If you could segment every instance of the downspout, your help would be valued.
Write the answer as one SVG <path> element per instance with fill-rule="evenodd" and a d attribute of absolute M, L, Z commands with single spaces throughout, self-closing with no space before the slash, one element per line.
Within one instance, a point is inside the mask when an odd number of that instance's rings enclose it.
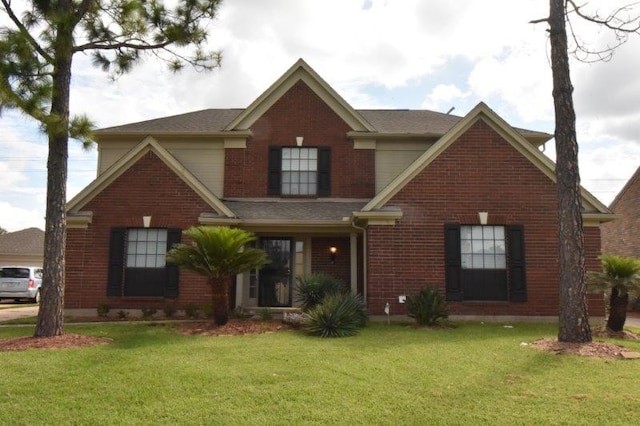
<path fill-rule="evenodd" d="M 363 239 L 363 298 L 366 305 L 367 297 L 367 286 L 368 288 L 367 281 L 367 233 L 365 227 L 361 227 L 355 224 L 355 217 L 352 216 L 351 221 L 351 226 L 356 229 L 362 231 Z"/>

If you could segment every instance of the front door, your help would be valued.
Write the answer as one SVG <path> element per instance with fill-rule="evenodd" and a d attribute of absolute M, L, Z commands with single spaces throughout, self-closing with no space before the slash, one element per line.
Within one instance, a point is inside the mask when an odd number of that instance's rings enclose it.
<path fill-rule="evenodd" d="M 262 238 L 260 241 L 260 246 L 266 253 L 271 263 L 263 267 L 259 272 L 258 305 L 261 307 L 288 307 L 292 306 L 292 282 L 293 240 L 285 238 Z"/>

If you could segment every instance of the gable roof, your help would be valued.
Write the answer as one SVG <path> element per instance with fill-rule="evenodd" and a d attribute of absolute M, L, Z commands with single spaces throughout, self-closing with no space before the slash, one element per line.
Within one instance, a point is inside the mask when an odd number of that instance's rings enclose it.
<path fill-rule="evenodd" d="M 67 204 L 67 211 L 77 213 L 91 200 L 116 179 L 132 166 L 149 151 L 153 152 L 193 190 L 220 215 L 228 217 L 234 217 L 233 212 L 229 209 L 190 172 L 174 157 L 152 137 L 147 137 L 140 143 L 115 163 L 74 197 Z"/>
<path fill-rule="evenodd" d="M 303 60 L 299 60 L 240 114 L 226 126 L 226 130 L 240 130 L 249 129 L 254 122 L 261 116 L 285 93 L 298 81 L 302 81 L 332 109 L 339 116 L 355 130 L 364 131 L 375 131 L 372 125 L 361 115 L 356 111 L 330 86 Z"/>
<path fill-rule="evenodd" d="M 554 163 L 526 140 L 523 135 L 507 123 L 485 104 L 481 102 L 413 163 L 402 172 L 386 187 L 381 190 L 361 211 L 373 211 L 381 208 L 410 181 L 422 171 L 453 143 L 475 123 L 479 120 L 483 120 L 499 134 L 510 144 L 536 166 L 543 173 L 554 182 L 556 182 L 555 167 Z M 600 214 L 610 215 L 611 211 L 586 190 L 582 187 L 582 196 L 583 206 L 587 206 L 591 211 Z"/>
<path fill-rule="evenodd" d="M 614 210 L 617 204 L 624 198 L 627 192 L 640 178 L 640 165 L 635 172 L 616 196 L 609 206 L 610 210 Z"/>
<path fill-rule="evenodd" d="M 5 254 L 37 255 L 42 256 L 44 253 L 44 231 L 37 228 L 33 227 L 0 235 L 0 253 Z"/>
<path fill-rule="evenodd" d="M 245 109 L 207 109 L 198 111 L 144 121 L 100 129 L 96 131 L 96 135 L 112 133 L 191 133 L 195 132 L 200 133 L 218 133 L 223 131 L 227 125 L 241 113 Z"/>

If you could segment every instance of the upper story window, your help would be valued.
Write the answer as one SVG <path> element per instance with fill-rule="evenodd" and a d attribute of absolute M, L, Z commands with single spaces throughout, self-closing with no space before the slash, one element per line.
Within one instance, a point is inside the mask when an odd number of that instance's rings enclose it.
<path fill-rule="evenodd" d="M 282 195 L 317 195 L 318 148 L 291 148 L 287 147 L 282 149 L 282 159 L 281 168 L 282 172 L 281 191 Z"/>
<path fill-rule="evenodd" d="M 306 197 L 321 196 L 330 196 L 330 149 L 326 147 L 270 147 L 269 154 L 268 177 L 268 194 L 291 197 L 296 196 Z"/>

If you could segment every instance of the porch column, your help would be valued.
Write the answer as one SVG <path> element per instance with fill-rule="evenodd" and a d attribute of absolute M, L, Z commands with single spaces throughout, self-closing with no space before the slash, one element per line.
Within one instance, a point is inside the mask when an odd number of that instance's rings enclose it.
<path fill-rule="evenodd" d="M 351 290 L 353 294 L 357 294 L 357 286 L 358 282 L 357 271 L 358 262 L 357 249 L 357 233 L 350 233 L 350 272 L 351 286 Z"/>

